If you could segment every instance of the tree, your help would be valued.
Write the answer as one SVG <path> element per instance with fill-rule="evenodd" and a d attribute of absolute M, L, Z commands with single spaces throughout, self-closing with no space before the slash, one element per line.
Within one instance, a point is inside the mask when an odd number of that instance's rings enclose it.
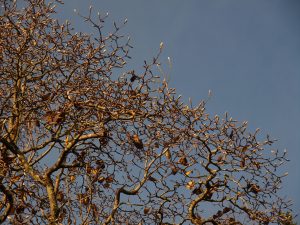
<path fill-rule="evenodd" d="M 274 141 L 268 137 L 263 141 L 257 130 L 252 133 L 248 131 L 246 122 L 240 123 L 229 117 L 210 116 L 205 109 L 205 100 L 196 106 L 184 104 L 169 85 L 156 74 L 155 67 L 162 49 L 161 44 L 158 55 L 152 60 L 144 62 L 143 72 L 138 73 L 133 70 L 124 73 L 131 46 L 119 33 L 121 26 L 114 23 L 113 31 L 109 33 L 102 31 L 107 16 L 94 17 L 91 8 L 89 16 L 82 16 L 97 31 L 95 35 L 75 32 L 69 23 L 60 23 L 54 18 L 56 5 L 61 1 L 28 0 L 20 1 L 0 0 L 2 8 L 0 24 L 1 45 L 0 94 L 0 222 L 15 224 L 213 224 L 292 224 L 291 203 L 278 195 L 283 176 L 275 171 L 286 160 L 286 152 L 273 151 L 268 153 Z"/>

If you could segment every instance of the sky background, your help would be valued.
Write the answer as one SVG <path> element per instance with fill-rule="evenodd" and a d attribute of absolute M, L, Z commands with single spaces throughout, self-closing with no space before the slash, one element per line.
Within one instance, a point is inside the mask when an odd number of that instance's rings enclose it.
<path fill-rule="evenodd" d="M 289 172 L 289 176 L 284 179 L 283 194 L 289 196 L 294 202 L 293 208 L 298 215 L 296 222 L 300 222 L 300 118 L 300 0 L 294 0 L 191 0 L 187 1 L 175 0 L 126 0 L 71 0 L 58 9 L 60 19 L 69 19 L 77 31 L 93 32 L 74 12 L 74 8 L 82 14 L 87 14 L 90 5 L 93 5 L 95 12 L 99 11 L 104 14 L 109 11 L 110 19 L 120 22 L 127 18 L 129 23 L 121 33 L 131 37 L 133 48 L 130 55 L 134 58 L 129 62 L 132 68 L 141 68 L 144 59 L 150 59 L 157 54 L 160 42 L 164 42 L 164 51 L 160 61 L 164 64 L 164 71 L 170 75 L 170 86 L 175 87 L 178 94 L 182 94 L 186 101 L 190 96 L 195 103 L 207 98 L 208 91 L 212 90 L 213 95 L 208 102 L 207 109 L 211 114 L 223 115 L 226 111 L 234 118 L 240 121 L 249 121 L 250 129 L 261 128 L 262 134 L 269 134 L 278 140 L 276 147 L 281 150 L 287 148 L 290 161 L 283 169 Z M 168 65 L 168 55 L 172 60 L 172 69 Z M 107 27 L 113 27 L 108 22 Z"/>

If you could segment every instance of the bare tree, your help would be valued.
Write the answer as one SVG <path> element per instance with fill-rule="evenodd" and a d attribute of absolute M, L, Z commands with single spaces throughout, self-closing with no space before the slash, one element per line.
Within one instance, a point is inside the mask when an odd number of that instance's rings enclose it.
<path fill-rule="evenodd" d="M 110 33 L 102 31 L 106 16 L 93 17 L 92 12 L 83 18 L 97 31 L 95 35 L 76 33 L 68 22 L 61 24 L 54 18 L 56 5 L 61 1 L 28 0 L 20 1 L 0 0 L 2 9 L 0 23 L 0 162 L 0 221 L 9 224 L 212 224 L 292 224 L 291 203 L 278 195 L 283 176 L 275 170 L 286 161 L 286 154 L 272 148 L 273 141 L 268 137 L 263 141 L 257 131 L 248 133 L 246 122 L 240 123 L 229 117 L 210 116 L 205 109 L 205 101 L 196 106 L 186 105 L 157 73 L 155 69 L 163 46 L 153 60 L 144 62 L 143 72 L 138 73 L 133 70 L 125 72 L 130 43 L 118 33 L 123 24 L 115 24 Z"/>

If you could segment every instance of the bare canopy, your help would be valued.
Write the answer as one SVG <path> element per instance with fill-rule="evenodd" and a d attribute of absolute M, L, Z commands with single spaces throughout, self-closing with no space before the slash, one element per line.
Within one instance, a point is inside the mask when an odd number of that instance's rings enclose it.
<path fill-rule="evenodd" d="M 130 42 L 119 33 L 123 24 L 114 24 L 111 32 L 104 32 L 103 28 L 107 15 L 94 16 L 91 9 L 89 15 L 81 17 L 97 31 L 92 35 L 75 31 L 68 22 L 60 23 L 55 19 L 55 5 L 61 1 L 28 0 L 18 1 L 0 0 L 2 8 L 0 20 L 0 211 L 0 223 L 13 224 L 200 224 L 292 224 L 290 202 L 278 195 L 284 174 L 280 174 L 277 169 L 286 159 L 286 152 L 281 153 L 272 147 L 273 142 L 268 136 L 264 140 L 257 130 L 249 133 L 246 122 L 239 123 L 226 114 L 222 117 L 209 115 L 205 110 L 205 100 L 196 106 L 184 104 L 156 69 L 163 46 L 158 49 L 158 55 L 144 63 L 142 73 L 126 69 L 129 57 Z"/>

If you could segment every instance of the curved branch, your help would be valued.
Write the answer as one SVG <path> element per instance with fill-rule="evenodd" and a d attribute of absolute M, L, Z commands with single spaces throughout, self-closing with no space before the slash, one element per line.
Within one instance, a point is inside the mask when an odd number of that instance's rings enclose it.
<path fill-rule="evenodd" d="M 0 136 L 0 140 L 6 147 L 8 149 L 14 154 L 17 155 L 20 161 L 23 166 L 25 171 L 31 175 L 35 180 L 43 184 L 44 182 L 40 175 L 38 174 L 28 162 L 26 159 L 25 155 L 20 151 L 16 144 L 12 142 L 8 142 L 5 138 L 1 137 Z"/>

